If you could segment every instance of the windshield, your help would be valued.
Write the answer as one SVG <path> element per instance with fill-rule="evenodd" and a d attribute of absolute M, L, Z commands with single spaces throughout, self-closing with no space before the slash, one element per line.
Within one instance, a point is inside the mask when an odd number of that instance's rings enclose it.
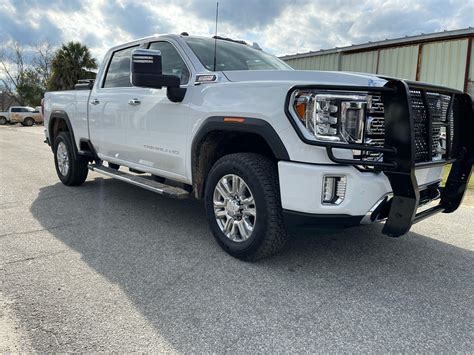
<path fill-rule="evenodd" d="M 254 49 L 249 46 L 224 40 L 217 40 L 216 71 L 251 70 L 292 70 L 292 68 L 279 59 L 262 51 Z M 215 40 L 211 38 L 205 38 L 187 37 L 185 40 L 203 65 L 209 70 L 214 71 L 214 46 Z"/>

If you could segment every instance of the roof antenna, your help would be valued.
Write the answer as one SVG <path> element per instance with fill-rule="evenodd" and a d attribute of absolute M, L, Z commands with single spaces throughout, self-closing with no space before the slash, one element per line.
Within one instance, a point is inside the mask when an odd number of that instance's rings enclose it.
<path fill-rule="evenodd" d="M 214 40 L 215 38 L 214 51 L 213 70 L 214 71 L 216 71 L 216 66 L 217 48 L 217 38 L 218 20 L 218 13 L 219 3 L 217 0 L 216 7 L 216 12 L 215 29 L 215 33 Z"/>

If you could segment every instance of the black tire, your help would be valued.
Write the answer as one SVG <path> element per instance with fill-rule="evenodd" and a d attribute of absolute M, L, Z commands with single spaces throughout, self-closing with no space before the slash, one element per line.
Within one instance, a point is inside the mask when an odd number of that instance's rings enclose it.
<path fill-rule="evenodd" d="M 238 153 L 224 156 L 215 163 L 208 175 L 205 190 L 205 202 L 207 215 L 212 233 L 221 247 L 232 256 L 245 261 L 254 261 L 272 255 L 284 247 L 288 237 L 283 220 L 277 165 L 272 161 L 264 156 L 253 153 Z M 221 178 L 228 174 L 234 174 L 241 178 L 248 186 L 254 197 L 257 216 L 253 230 L 248 239 L 244 241 L 234 242 L 223 233 L 216 220 L 213 201 L 214 189 Z"/>
<path fill-rule="evenodd" d="M 6 117 L 2 116 L 0 116 L 0 125 L 5 125 L 7 124 L 7 120 Z"/>
<path fill-rule="evenodd" d="M 28 118 L 25 118 L 23 122 L 21 123 L 23 126 L 27 126 L 30 127 L 34 125 L 35 123 L 34 119 L 30 117 L 26 117 Z"/>
<path fill-rule="evenodd" d="M 78 186 L 82 184 L 86 179 L 88 174 L 88 161 L 83 157 L 78 156 L 74 159 L 73 146 L 70 136 L 68 132 L 60 132 L 57 136 L 54 143 L 54 158 L 56 170 L 58 176 L 62 183 L 68 186 Z M 69 160 L 69 167 L 65 175 L 62 174 L 59 167 L 58 162 L 57 150 L 60 143 L 64 143 L 66 150 L 67 156 Z"/>
<path fill-rule="evenodd" d="M 108 167 L 115 170 L 119 170 L 120 166 L 120 165 L 114 163 L 108 162 Z"/>

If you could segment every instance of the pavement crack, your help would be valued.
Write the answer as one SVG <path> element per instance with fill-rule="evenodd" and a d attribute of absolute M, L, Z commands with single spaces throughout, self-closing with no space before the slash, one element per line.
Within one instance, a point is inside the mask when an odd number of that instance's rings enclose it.
<path fill-rule="evenodd" d="M 50 257 L 55 256 L 66 252 L 69 250 L 64 250 L 53 253 L 40 255 L 24 258 L 23 259 L 19 259 L 7 262 L 4 263 L 0 265 L 0 268 L 3 268 L 4 266 L 13 264 L 25 262 L 33 260 L 41 259 Z"/>
<path fill-rule="evenodd" d="M 51 231 L 59 228 L 66 227 L 77 226 L 82 224 L 80 223 L 64 223 L 66 224 L 62 224 L 48 228 L 43 228 L 29 231 L 8 233 L 0 235 L 0 238 L 8 237 L 14 235 L 24 235 L 31 234 L 44 231 Z M 78 220 L 78 222 L 83 220 L 86 218 L 82 218 Z"/>
<path fill-rule="evenodd" d="M 37 330 L 42 331 L 42 332 L 50 334 L 53 338 L 58 348 L 61 346 L 61 345 L 58 339 L 56 332 L 55 332 L 52 330 L 47 329 L 40 325 L 36 328 L 33 328 L 32 331 Z"/>
<path fill-rule="evenodd" d="M 233 348 L 235 344 L 237 344 L 240 339 L 243 338 L 244 335 L 242 334 L 238 336 L 237 336 L 235 340 L 234 340 L 228 345 L 223 349 L 223 353 L 226 354 L 230 353 L 232 348 Z M 259 332 L 257 334 L 261 333 L 263 332 Z"/>

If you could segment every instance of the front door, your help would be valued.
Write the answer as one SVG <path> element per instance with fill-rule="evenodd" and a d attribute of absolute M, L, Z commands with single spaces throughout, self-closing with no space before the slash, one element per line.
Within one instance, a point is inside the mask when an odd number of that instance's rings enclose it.
<path fill-rule="evenodd" d="M 127 143 L 127 131 L 129 127 L 129 115 L 127 101 L 133 88 L 130 82 L 130 63 L 131 51 L 138 46 L 134 46 L 116 51 L 112 54 L 104 80 L 96 85 L 91 93 L 89 101 L 89 118 L 90 138 L 100 158 L 105 160 L 109 160 L 119 164 L 126 162 L 129 154 Z"/>
<path fill-rule="evenodd" d="M 166 95 L 167 90 L 164 86 L 162 89 L 140 88 L 134 87 L 127 98 L 127 103 L 130 120 L 130 124 L 127 134 L 127 140 L 130 147 L 128 159 L 139 169 L 178 180 L 185 181 L 186 171 L 186 152 L 189 115 L 190 92 L 188 91 L 183 101 L 178 103 L 171 102 Z M 190 72 L 179 52 L 174 45 L 166 41 L 150 43 L 149 49 L 160 50 L 162 58 L 162 69 L 164 74 L 176 75 L 180 77 L 182 86 L 186 86 L 189 82 Z"/>

